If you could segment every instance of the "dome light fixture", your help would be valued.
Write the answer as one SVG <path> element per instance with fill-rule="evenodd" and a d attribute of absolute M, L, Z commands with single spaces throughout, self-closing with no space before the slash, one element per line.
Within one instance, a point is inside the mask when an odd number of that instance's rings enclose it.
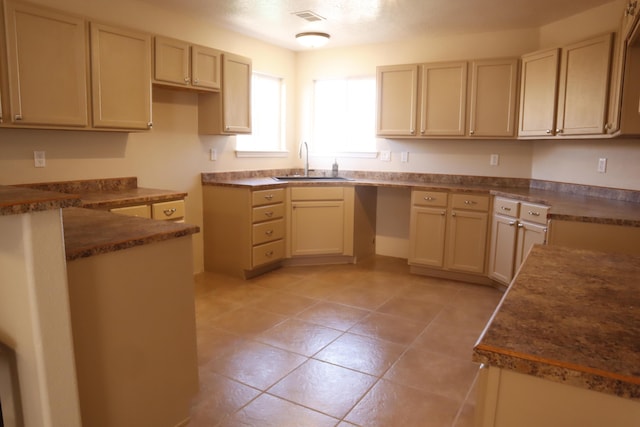
<path fill-rule="evenodd" d="M 296 40 L 303 46 L 307 48 L 315 48 L 323 46 L 329 41 L 330 35 L 326 33 L 320 32 L 304 32 L 302 33 L 296 34 Z"/>

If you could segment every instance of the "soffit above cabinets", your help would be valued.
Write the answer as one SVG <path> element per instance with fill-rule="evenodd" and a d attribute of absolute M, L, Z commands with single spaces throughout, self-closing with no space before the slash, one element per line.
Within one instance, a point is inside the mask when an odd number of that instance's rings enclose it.
<path fill-rule="evenodd" d="M 334 47 L 395 41 L 429 35 L 444 35 L 485 32 L 538 27 L 604 4 L 613 0 L 355 0 L 141 0 L 147 3 L 199 16 L 227 29 L 283 47 L 295 50 L 303 49 L 295 42 L 295 33 L 317 31 L 329 33 L 332 41 L 326 47 Z M 311 20 L 298 16 L 299 12 L 310 12 L 325 19 Z"/>

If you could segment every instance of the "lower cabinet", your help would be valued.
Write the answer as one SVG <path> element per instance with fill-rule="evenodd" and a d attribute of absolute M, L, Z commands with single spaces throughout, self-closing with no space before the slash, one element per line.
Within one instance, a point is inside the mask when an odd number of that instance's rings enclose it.
<path fill-rule="evenodd" d="M 412 203 L 410 223 L 410 237 L 409 264 L 414 267 L 424 267 L 475 275 L 482 275 L 485 271 L 486 250 L 488 223 L 489 195 L 462 193 L 449 193 L 441 191 L 430 191 L 414 190 L 412 194 Z"/>
<path fill-rule="evenodd" d="M 160 220 L 167 220 L 184 222 L 185 206 L 184 200 L 173 200 L 175 201 L 161 202 L 157 203 L 131 206 L 110 209 L 110 212 L 123 215 Z"/>

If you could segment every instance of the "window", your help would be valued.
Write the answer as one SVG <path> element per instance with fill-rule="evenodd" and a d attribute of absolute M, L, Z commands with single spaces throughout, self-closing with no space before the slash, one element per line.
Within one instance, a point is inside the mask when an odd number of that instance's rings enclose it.
<path fill-rule="evenodd" d="M 253 72 L 252 77 L 252 135 L 237 135 L 236 140 L 236 151 L 241 152 L 283 152 L 285 145 L 285 86 L 282 78 L 270 76 Z"/>
<path fill-rule="evenodd" d="M 366 78 L 357 78 L 318 80 L 314 81 L 314 114 L 313 151 L 317 154 L 323 154 L 330 155 L 338 153 L 367 153 L 376 151 L 375 126 L 376 87 L 375 78 L 368 77 Z"/>

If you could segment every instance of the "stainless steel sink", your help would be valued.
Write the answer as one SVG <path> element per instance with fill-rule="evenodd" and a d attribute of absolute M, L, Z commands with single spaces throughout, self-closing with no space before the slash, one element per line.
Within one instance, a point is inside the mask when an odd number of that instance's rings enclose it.
<path fill-rule="evenodd" d="M 281 181 L 353 181 L 353 179 L 344 177 L 320 176 L 314 176 L 292 175 L 288 175 L 286 176 L 277 176 L 273 177 L 274 180 Z"/>

